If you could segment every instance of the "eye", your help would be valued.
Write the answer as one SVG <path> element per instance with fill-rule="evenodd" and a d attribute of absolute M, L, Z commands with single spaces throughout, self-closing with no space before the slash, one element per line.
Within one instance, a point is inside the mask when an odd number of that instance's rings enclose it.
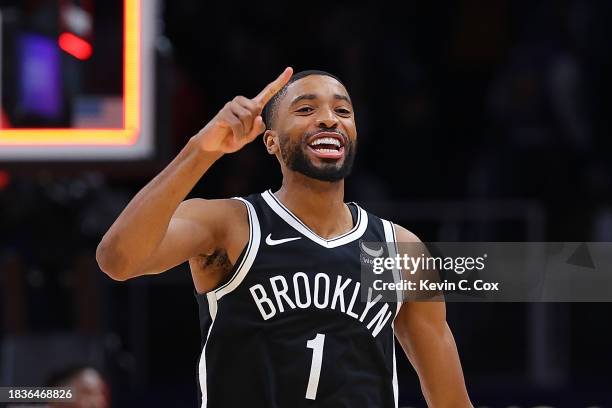
<path fill-rule="evenodd" d="M 308 106 L 305 106 L 295 111 L 297 112 L 304 113 L 308 113 L 314 110 L 312 108 Z"/>
<path fill-rule="evenodd" d="M 335 110 L 342 115 L 350 115 L 351 111 L 345 108 L 339 108 Z"/>

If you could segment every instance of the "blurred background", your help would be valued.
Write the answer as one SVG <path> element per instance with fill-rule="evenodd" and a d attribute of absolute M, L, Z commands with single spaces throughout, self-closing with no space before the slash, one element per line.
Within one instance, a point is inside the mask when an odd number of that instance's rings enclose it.
<path fill-rule="evenodd" d="M 320 3 L 263 2 L 242 7 L 232 2 L 117 0 L 0 0 L 1 25 L 0 214 L 0 385 L 48 385 L 56 373 L 76 365 L 93 367 L 103 376 L 111 406 L 197 406 L 196 375 L 200 344 L 197 308 L 187 264 L 161 275 L 117 283 L 99 271 L 94 256 L 97 242 L 132 196 L 166 165 L 190 138 L 234 95 L 253 96 L 289 64 L 297 70 L 323 69 L 341 77 L 356 106 L 359 148 L 353 175 L 347 180 L 346 199 L 412 230 L 424 241 L 612 241 L 612 177 L 610 112 L 612 89 L 612 2 L 602 1 L 558 0 L 474 0 L 392 3 L 343 1 Z M 455 335 L 474 406 L 501 407 L 612 407 L 610 304 L 600 303 L 448 303 L 448 321 Z M 63 155 L 64 150 L 32 142 L 19 148 L 37 155 L 13 157 L 3 138 L 18 129 L 121 129 L 125 112 L 125 56 L 124 41 L 129 25 L 123 25 L 128 7 L 138 7 L 153 30 L 143 38 L 141 72 L 154 72 L 150 85 L 151 115 L 143 115 L 153 145 L 148 154 L 131 160 L 95 156 L 95 142 L 85 156 Z M 281 179 L 276 161 L 258 141 L 218 162 L 190 194 L 194 197 L 214 198 L 237 196 L 279 187 Z M 399 358 L 400 406 L 424 407 L 416 375 L 405 358 Z"/>

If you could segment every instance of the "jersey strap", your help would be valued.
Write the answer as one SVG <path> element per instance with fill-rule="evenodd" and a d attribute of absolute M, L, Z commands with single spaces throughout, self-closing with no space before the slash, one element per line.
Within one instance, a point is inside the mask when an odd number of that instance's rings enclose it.
<path fill-rule="evenodd" d="M 236 269 L 230 279 L 224 284 L 218 288 L 206 294 L 211 321 L 200 357 L 198 367 L 198 376 L 202 401 L 201 408 L 207 408 L 207 398 L 208 400 L 207 379 L 206 347 L 217 313 L 217 303 L 223 296 L 228 294 L 235 290 L 245 278 L 253 263 L 259 249 L 261 234 L 259 221 L 255 210 L 252 204 L 245 199 L 236 197 L 235 199 L 244 203 L 247 209 L 249 226 L 249 241 Z"/>
<path fill-rule="evenodd" d="M 247 209 L 249 225 L 249 239 L 245 253 L 230 279 L 223 285 L 208 294 L 209 305 L 211 309 L 211 316 L 214 321 L 216 313 L 216 303 L 224 296 L 236 289 L 244 279 L 249 271 L 255 259 L 260 246 L 261 232 L 258 216 L 252 204 L 245 199 L 236 197 L 235 199 L 244 203 Z"/>
<path fill-rule="evenodd" d="M 389 221 L 381 219 L 384 231 L 385 239 L 387 243 L 389 257 L 395 257 L 398 253 L 397 239 L 395 232 L 395 226 Z M 394 395 L 395 406 L 398 407 L 398 384 L 397 371 L 395 347 L 395 342 L 393 342 L 393 373 L 392 384 Z M 397 292 L 397 305 L 394 319 L 397 315 L 402 305 L 402 293 L 399 289 Z M 401 275 L 397 269 L 393 269 L 393 274 L 395 282 L 399 282 Z M 394 324 L 391 325 L 394 331 Z"/>

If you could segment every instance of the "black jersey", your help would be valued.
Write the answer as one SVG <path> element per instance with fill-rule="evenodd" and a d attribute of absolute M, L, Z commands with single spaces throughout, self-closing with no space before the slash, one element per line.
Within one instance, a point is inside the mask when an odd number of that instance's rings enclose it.
<path fill-rule="evenodd" d="M 353 203 L 349 204 L 354 220 L 354 226 L 349 232 L 332 239 L 324 239 L 312 231 L 285 207 L 270 191 L 239 199 L 247 206 L 249 222 L 249 242 L 236 263 L 228 281 L 214 291 L 197 295 L 203 348 L 197 369 L 203 408 L 232 408 L 255 407 L 278 408 L 321 407 L 379 408 L 396 407 L 398 398 L 393 322 L 400 306 L 399 302 L 363 301 L 360 292 L 361 271 L 360 242 L 395 242 L 394 225 L 367 212 Z"/>

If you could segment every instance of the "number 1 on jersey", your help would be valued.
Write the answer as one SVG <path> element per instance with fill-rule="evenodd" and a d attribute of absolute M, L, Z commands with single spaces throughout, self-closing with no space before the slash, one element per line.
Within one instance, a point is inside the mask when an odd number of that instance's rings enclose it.
<path fill-rule="evenodd" d="M 317 392 L 321 369 L 325 336 L 326 335 L 318 333 L 314 339 L 307 341 L 307 347 L 313 350 L 312 360 L 308 384 L 305 398 L 312 400 L 316 399 Z"/>

